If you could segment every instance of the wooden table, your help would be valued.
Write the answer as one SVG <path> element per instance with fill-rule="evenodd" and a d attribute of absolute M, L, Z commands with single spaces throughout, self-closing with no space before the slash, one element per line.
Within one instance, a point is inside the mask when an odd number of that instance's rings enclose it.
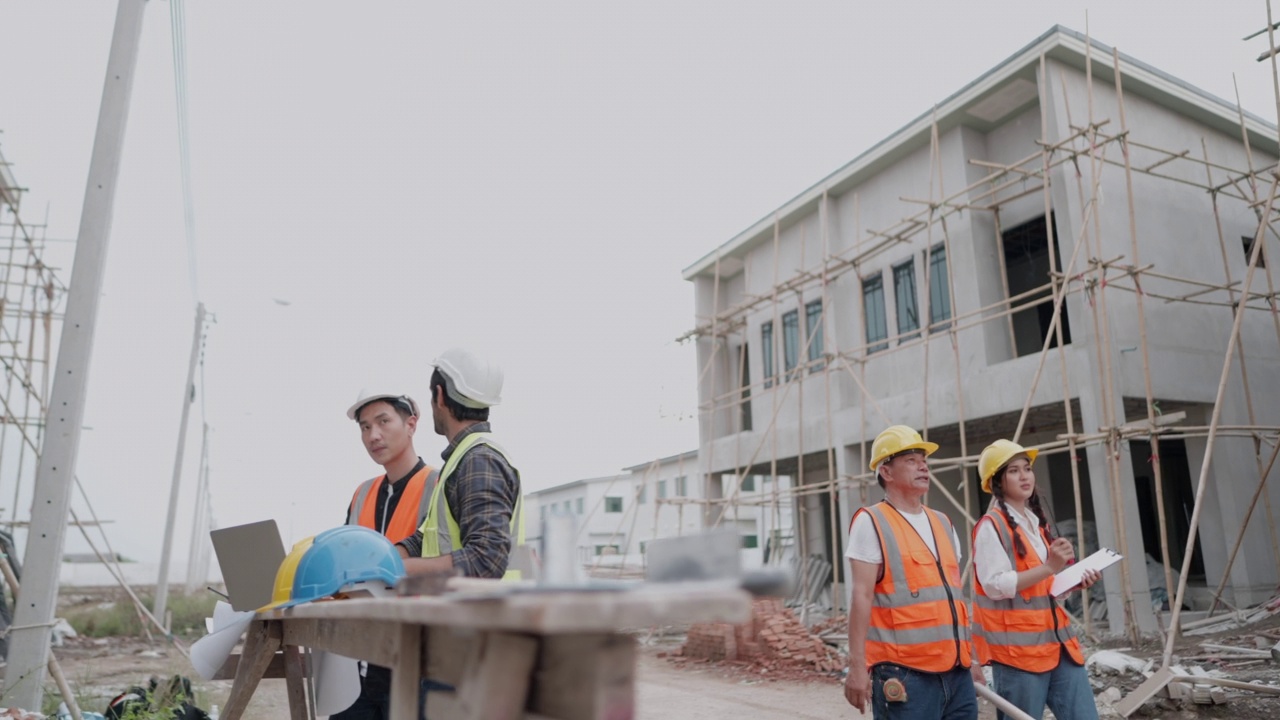
<path fill-rule="evenodd" d="M 751 614 L 751 597 L 744 590 L 723 584 L 642 585 L 630 590 L 551 592 L 503 588 L 426 597 L 369 598 L 319 602 L 259 614 L 249 627 L 241 657 L 227 662 L 235 671 L 233 687 L 222 712 L 222 720 L 238 720 L 263 676 L 286 678 L 292 720 L 311 720 L 305 689 L 305 667 L 300 647 L 322 650 L 392 668 L 391 716 L 395 720 L 417 719 L 420 678 L 427 677 L 455 686 L 456 693 L 431 693 L 428 699 L 429 718 L 460 719 L 544 718 L 630 720 L 635 714 L 636 641 L 627 630 L 702 622 L 746 622 Z"/>

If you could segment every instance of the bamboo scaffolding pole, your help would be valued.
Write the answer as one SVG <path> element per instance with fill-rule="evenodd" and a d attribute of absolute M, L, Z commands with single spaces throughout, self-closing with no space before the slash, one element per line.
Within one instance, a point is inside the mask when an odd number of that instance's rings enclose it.
<path fill-rule="evenodd" d="M 1045 56 L 1042 52 L 1039 59 L 1039 87 L 1041 123 L 1042 155 L 1045 168 L 1043 193 L 1048 251 L 1056 312 L 1055 316 L 1060 314 L 1066 292 L 1066 273 L 1057 276 L 1058 240 L 1053 215 L 1049 168 L 1051 159 L 1050 152 L 1047 148 L 1048 134 L 1047 100 L 1051 91 L 1048 85 L 1048 76 L 1045 65 Z M 1077 450 L 1074 439 L 1068 439 L 1071 472 L 1077 545 L 1081 556 L 1087 557 L 1087 545 L 1083 526 L 1084 516 Z M 1053 330 L 1056 341 L 1059 364 L 1064 417 L 1069 435 L 1074 436 L 1075 432 L 1064 340 L 1061 321 L 1057 321 Z M 1092 634 L 1090 600 L 1088 590 L 1081 593 L 1083 623 L 1086 634 Z M 1077 238 L 1077 247 L 1081 244 Z"/>
<path fill-rule="evenodd" d="M 823 367 L 826 431 L 826 448 L 829 488 L 827 497 L 830 528 L 832 577 L 831 590 L 831 608 L 840 609 L 842 583 L 837 582 L 843 574 L 840 547 L 839 495 L 835 485 L 837 474 L 834 432 L 834 421 L 831 403 L 831 373 L 826 371 L 826 361 L 824 356 Z M 835 309 L 830 301 L 829 284 L 825 277 L 825 263 L 821 298 L 822 312 L 819 321 L 825 349 L 825 342 L 836 339 L 836 334 L 827 330 L 828 322 L 834 320 Z M 820 227 L 824 258 L 830 255 L 830 236 L 829 195 L 824 187 L 821 206 Z"/>
<path fill-rule="evenodd" d="M 1089 146 L 1089 166 L 1091 181 L 1091 192 L 1086 200 L 1080 173 L 1076 174 L 1077 193 L 1082 205 L 1095 207 L 1091 213 L 1082 208 L 1081 228 L 1088 228 L 1092 219 L 1093 233 L 1081 233 L 1085 242 L 1092 238 L 1098 257 L 1102 257 L 1101 224 L 1096 207 L 1099 201 L 1098 190 L 1102 166 L 1100 161 L 1105 150 L 1100 149 L 1097 142 L 1098 128 L 1093 122 L 1094 106 L 1092 63 L 1092 46 L 1086 22 L 1085 81 L 1088 117 L 1092 135 L 1085 138 Z M 1094 269 L 1098 277 L 1093 280 L 1096 291 L 1089 299 L 1096 333 L 1093 344 L 1102 375 L 1100 404 L 1105 424 L 1113 427 L 1118 424 L 1115 420 L 1114 391 L 1110 360 L 1112 349 L 1105 298 L 1105 267 L 1097 264 Z M 1119 452 L 1118 439 L 1113 434 L 1107 438 L 1105 455 L 1111 494 L 1111 507 L 1113 527 L 1118 544 L 1127 550 L 1128 545 L 1123 514 L 1123 496 L 1120 489 L 1118 458 Z M 1134 644 L 1138 642 L 1137 618 L 1133 602 L 1133 591 L 1128 559 L 1120 562 L 1125 628 Z M 1070 125 L 1070 104 L 1065 82 L 1062 87 L 1064 107 Z"/>
<path fill-rule="evenodd" d="M 792 368 L 799 370 L 798 380 L 786 367 L 786 347 L 788 343 L 784 319 L 783 337 L 784 351 L 784 376 L 788 383 L 796 381 L 797 388 L 797 415 L 800 420 L 797 424 L 796 459 L 796 484 L 802 488 L 805 483 L 804 475 L 805 457 L 804 432 L 804 374 L 800 361 L 801 353 L 798 347 Z M 805 503 L 797 503 L 795 507 L 796 536 L 798 543 L 800 560 L 807 559 L 810 553 L 809 543 L 810 517 L 809 509 Z M 800 335 L 800 321 L 799 312 L 804 306 L 804 295 L 797 291 L 797 309 L 790 311 L 796 313 L 795 334 Z M 803 267 L 807 238 L 807 224 L 802 222 L 800 242 L 800 263 Z M 807 625 L 809 605 L 806 601 L 800 608 L 800 621 Z"/>
<path fill-rule="evenodd" d="M 1162 567 L 1165 579 L 1166 593 L 1173 586 L 1172 571 L 1169 554 L 1168 527 L 1165 508 L 1161 458 L 1159 448 L 1159 435 L 1151 433 L 1148 440 L 1151 450 L 1151 461 L 1155 493 Z M 1150 361 L 1143 296 L 1143 292 L 1136 292 L 1135 301 L 1143 375 L 1147 422 L 1153 430 L 1156 426 L 1155 407 L 1151 376 Z M 1140 257 L 1130 154 L 1127 144 L 1121 143 L 1124 161 L 1131 259 L 1135 266 L 1140 264 Z M 1121 131 L 1127 138 L 1128 134 L 1123 88 L 1122 74 L 1118 72 L 1114 75 Z M 1113 66 L 1119 68 L 1119 51 L 1113 48 Z"/>
<path fill-rule="evenodd" d="M 929 191 L 930 207 L 928 208 L 929 216 L 924 254 L 924 313 L 930 313 L 930 252 L 933 245 L 933 216 L 935 209 L 933 202 L 936 181 L 941 173 L 939 162 L 940 149 L 937 128 L 936 107 L 935 105 L 930 130 Z M 929 323 L 920 323 L 921 311 L 917 308 L 916 327 L 923 325 L 926 329 L 920 333 L 923 351 L 923 373 L 921 399 L 922 403 L 922 435 L 924 440 L 928 442 L 929 432 L 930 356 L 931 339 L 927 330 Z M 911 265 L 914 283 L 914 253 Z M 897 281 L 895 276 L 895 300 L 897 293 Z M 899 317 L 899 328 L 903 324 Z"/>
<path fill-rule="evenodd" d="M 861 473 L 868 467 L 867 450 L 868 430 L 866 408 L 868 395 L 865 391 L 865 363 L 859 363 L 859 373 L 854 373 L 848 362 L 843 356 L 837 355 L 836 359 L 840 360 L 855 382 L 864 391 L 858 402 L 860 423 L 859 432 L 859 461 L 858 468 Z M 854 249 L 855 257 L 860 255 L 862 240 L 861 228 L 860 195 L 854 191 L 854 208 L 855 236 Z M 860 316 L 864 324 L 863 338 L 866 338 L 866 300 L 862 285 L 861 269 L 856 263 L 852 269 L 859 281 L 859 290 L 856 294 Z M 859 487 L 859 507 L 867 507 L 869 499 L 869 485 L 863 482 Z M 865 360 L 866 352 L 865 348 L 862 353 Z"/>
<path fill-rule="evenodd" d="M 1221 415 L 1221 411 L 1232 362 L 1244 315 L 1243 306 L 1235 314 L 1211 417 L 1210 428 L 1197 486 L 1184 557 L 1180 573 L 1178 590 L 1173 604 L 1169 630 L 1161 664 L 1167 667 L 1171 659 L 1174 641 L 1179 633 L 1178 623 L 1181 615 L 1181 608 L 1185 595 L 1188 574 L 1193 552 L 1214 446 L 1214 440 Z M 1262 244 L 1266 225 L 1265 221 L 1259 224 L 1244 281 L 1244 289 L 1246 293 L 1251 285 Z M 1271 183 L 1267 206 L 1274 202 L 1280 177 L 1276 177 Z M 1280 103 L 1280 86 L 1277 86 L 1277 98 Z M 1270 22 L 1270 4 L 1268 3 L 1268 22 Z"/>
<path fill-rule="evenodd" d="M 720 257 L 718 253 L 715 263 L 715 277 L 713 285 L 712 316 L 712 324 L 713 332 L 709 339 L 712 343 L 713 350 L 707 364 L 708 369 L 714 367 L 714 356 L 723 340 L 714 330 L 719 317 L 720 289 L 721 274 L 720 269 Z M 699 464 L 703 472 L 703 481 L 706 487 L 704 492 L 709 493 L 713 475 L 715 442 L 708 444 L 705 462 L 699 453 Z M 720 436 L 717 430 L 718 417 L 717 398 L 715 386 L 715 379 L 714 375 L 710 381 L 712 400 L 707 426 L 713 439 Z M 678 528 L 678 534 L 683 534 L 683 517 L 680 513 L 677 518 Z"/>
<path fill-rule="evenodd" d="M 1211 195 L 1211 200 L 1225 280 L 1228 286 L 1227 293 L 1232 305 L 1236 302 L 1235 293 L 1229 286 L 1234 285 L 1227 254 L 1225 236 L 1222 226 L 1217 196 Z M 1244 338 L 1240 337 L 1238 358 L 1245 401 L 1249 424 L 1256 424 L 1256 416 L 1249 384 L 1245 354 Z M 1280 573 L 1280 539 L 1277 538 L 1275 520 L 1269 495 L 1263 495 L 1265 510 L 1273 553 L 1273 558 L 1278 564 L 1277 569 Z M 1255 448 L 1255 462 L 1257 470 L 1260 474 L 1261 482 L 1265 484 L 1266 475 L 1260 455 L 1260 448 Z M 1252 168 L 1252 160 L 1246 130 L 1244 140 L 1246 156 Z M 1208 153 L 1207 146 L 1202 140 L 1203 152 L 1207 158 Z M 1231 563 L 1224 571 L 1224 582 L 1230 571 Z M 1211 615 L 1218 604 L 1216 600 L 1208 613 Z M 1256 192 L 1256 185 L 1251 182 L 1249 187 Z M 1259 216 L 1259 223 L 1266 225 L 1265 220 Z M 1243 307 L 1247 306 L 1247 298 L 1241 301 Z M 1241 529 L 1242 534 L 1247 522 L 1247 518 Z M 1280 339 L 1280 325 L 1276 334 Z M 1237 110 L 1241 112 L 1239 105 L 1237 97 Z M 1212 173 L 1210 169 L 1206 168 L 1206 174 Z M 1252 506 L 1249 511 L 1250 517 L 1252 513 Z M 1220 592 L 1215 596 L 1220 598 Z M 1212 181 L 1211 175 L 1207 178 Z"/>

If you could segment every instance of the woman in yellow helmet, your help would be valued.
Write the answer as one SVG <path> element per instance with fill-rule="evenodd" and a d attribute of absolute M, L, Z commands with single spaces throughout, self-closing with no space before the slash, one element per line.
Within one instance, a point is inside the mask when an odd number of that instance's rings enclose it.
<path fill-rule="evenodd" d="M 994 496 L 990 507 L 974 528 L 975 585 L 973 639 L 980 663 L 993 665 L 994 691 L 1033 717 L 1042 717 L 1046 704 L 1060 720 L 1096 720 L 1098 716 L 1079 641 L 1068 616 L 1051 593 L 1054 575 L 1074 561 L 1074 551 L 1067 539 L 1054 538 L 1041 504 L 1032 467 L 1038 452 L 1007 440 L 998 440 L 986 448 L 978 460 L 982 489 Z M 1095 571 L 1087 572 L 1081 586 L 1090 587 L 1099 577 Z"/>

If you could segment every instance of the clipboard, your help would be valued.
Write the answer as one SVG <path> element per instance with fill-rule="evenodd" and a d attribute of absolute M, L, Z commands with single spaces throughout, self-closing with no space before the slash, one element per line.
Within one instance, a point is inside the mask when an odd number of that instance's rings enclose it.
<path fill-rule="evenodd" d="M 1123 556 L 1108 548 L 1102 548 L 1086 558 L 1069 566 L 1054 576 L 1051 591 L 1051 595 L 1056 598 L 1064 595 L 1080 583 L 1086 570 L 1095 570 L 1099 572 L 1121 560 Z"/>

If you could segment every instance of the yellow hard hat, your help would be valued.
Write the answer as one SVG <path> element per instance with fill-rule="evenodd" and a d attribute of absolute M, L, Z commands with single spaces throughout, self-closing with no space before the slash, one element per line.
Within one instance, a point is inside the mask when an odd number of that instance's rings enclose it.
<path fill-rule="evenodd" d="M 879 434 L 873 442 L 870 468 L 873 472 L 877 471 L 879 464 L 888 457 L 907 450 L 918 449 L 923 450 L 925 455 L 930 455 L 937 451 L 939 446 L 934 443 L 924 441 L 919 433 L 910 427 L 902 425 L 895 425 L 887 428 Z"/>
<path fill-rule="evenodd" d="M 263 611 L 280 607 L 291 601 L 297 567 L 302 558 L 313 543 L 314 535 L 297 542 L 281 563 L 275 579 L 271 603 L 258 610 Z"/>
<path fill-rule="evenodd" d="M 1033 464 L 1038 454 L 1038 450 L 1025 448 L 1009 440 L 999 439 L 985 448 L 980 455 L 978 466 L 981 483 L 981 488 L 984 492 L 991 493 L 991 481 L 997 471 L 1017 455 L 1022 454 L 1027 455 L 1029 462 Z"/>

